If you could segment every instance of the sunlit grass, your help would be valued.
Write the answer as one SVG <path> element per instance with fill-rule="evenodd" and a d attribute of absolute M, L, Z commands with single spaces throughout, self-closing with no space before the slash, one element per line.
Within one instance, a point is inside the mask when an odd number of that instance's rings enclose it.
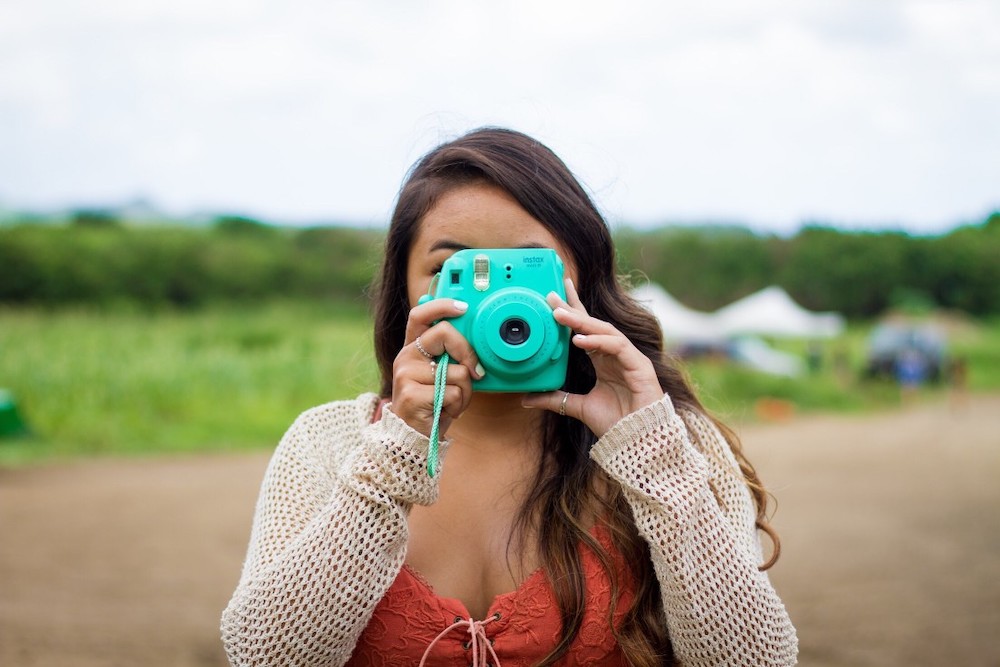
<path fill-rule="evenodd" d="M 72 311 L 0 311 L 0 385 L 11 390 L 32 433 L 31 437 L 0 441 L 0 463 L 67 455 L 166 452 L 263 446 L 275 443 L 297 414 L 307 407 L 375 388 L 370 326 L 362 309 L 302 304 L 269 304 L 258 307 L 223 307 L 196 313 L 160 312 L 155 313 Z"/>
<path fill-rule="evenodd" d="M 220 306 L 193 312 L 160 311 L 0 309 L 0 387 L 11 391 L 32 433 L 29 437 L 0 439 L 0 466 L 72 456 L 119 455 L 272 447 L 300 411 L 327 401 L 348 398 L 377 388 L 370 321 L 362 306 L 306 303 L 266 303 L 259 306 Z M 824 344 L 823 362 L 817 371 L 792 380 L 764 375 L 720 361 L 701 360 L 688 363 L 689 373 L 707 407 L 730 422 L 762 419 L 761 404 L 795 412 L 879 410 L 900 405 L 899 390 L 891 383 L 861 382 L 868 326 L 854 326 L 840 339 Z M 971 324 L 951 336 L 950 351 L 968 359 L 970 390 L 1000 391 L 1000 321 Z M 805 357 L 807 343 L 772 341 L 776 348 Z M 925 389 L 923 396 L 932 400 L 948 390 L 944 387 Z"/>

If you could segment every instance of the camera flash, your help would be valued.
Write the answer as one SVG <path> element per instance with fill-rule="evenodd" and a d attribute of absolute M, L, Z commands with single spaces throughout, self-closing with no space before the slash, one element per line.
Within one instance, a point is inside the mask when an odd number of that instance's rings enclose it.
<path fill-rule="evenodd" d="M 474 271 L 473 284 L 475 289 L 479 291 L 486 291 L 490 285 L 489 257 L 484 254 L 479 254 L 474 257 Z"/>

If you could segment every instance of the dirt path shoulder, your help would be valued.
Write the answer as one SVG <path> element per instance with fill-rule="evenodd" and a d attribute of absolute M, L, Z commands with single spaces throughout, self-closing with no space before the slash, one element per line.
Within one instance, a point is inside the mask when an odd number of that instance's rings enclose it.
<path fill-rule="evenodd" d="M 1000 397 L 974 397 L 959 410 L 947 405 L 925 405 L 890 414 L 860 417 L 812 417 L 745 428 L 742 434 L 747 452 L 780 502 L 775 522 L 783 541 L 783 556 L 771 574 L 800 632 L 801 665 L 1000 666 Z M 218 638 L 218 617 L 238 577 L 257 491 L 268 454 L 241 454 L 163 459 L 100 461 L 0 472 L 0 664 L 15 667 L 201 666 L 226 664 Z"/>

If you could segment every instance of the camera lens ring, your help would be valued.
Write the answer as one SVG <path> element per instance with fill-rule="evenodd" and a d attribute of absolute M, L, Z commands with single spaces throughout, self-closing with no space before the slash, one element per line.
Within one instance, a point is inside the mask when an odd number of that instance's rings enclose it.
<path fill-rule="evenodd" d="M 544 365 L 556 344 L 557 325 L 551 315 L 551 308 L 540 293 L 524 288 L 515 287 L 501 289 L 484 299 L 476 309 L 469 339 L 488 372 L 493 372 L 494 377 L 523 377 L 531 374 Z M 512 344 L 501 337 L 501 328 L 504 322 L 515 318 L 523 320 L 529 328 L 522 344 Z"/>
<path fill-rule="evenodd" d="M 523 345 L 530 338 L 531 332 L 530 326 L 526 320 L 521 317 L 515 315 L 504 320 L 499 327 L 499 338 L 509 345 L 516 346 Z"/>

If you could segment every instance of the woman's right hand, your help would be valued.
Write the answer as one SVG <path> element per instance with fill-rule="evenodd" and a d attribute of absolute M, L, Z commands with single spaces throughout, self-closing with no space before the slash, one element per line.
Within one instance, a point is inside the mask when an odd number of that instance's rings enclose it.
<path fill-rule="evenodd" d="M 469 308 L 467 303 L 451 299 L 433 299 L 411 309 L 407 323 L 404 345 L 394 360 L 391 405 L 392 411 L 418 432 L 430 436 L 433 417 L 435 366 L 425 352 L 435 358 L 447 351 L 451 359 L 448 367 L 439 430 L 443 436 L 452 421 L 467 408 L 472 396 L 472 379 L 482 379 L 484 373 L 477 356 L 469 343 L 446 318 L 459 316 Z"/>

